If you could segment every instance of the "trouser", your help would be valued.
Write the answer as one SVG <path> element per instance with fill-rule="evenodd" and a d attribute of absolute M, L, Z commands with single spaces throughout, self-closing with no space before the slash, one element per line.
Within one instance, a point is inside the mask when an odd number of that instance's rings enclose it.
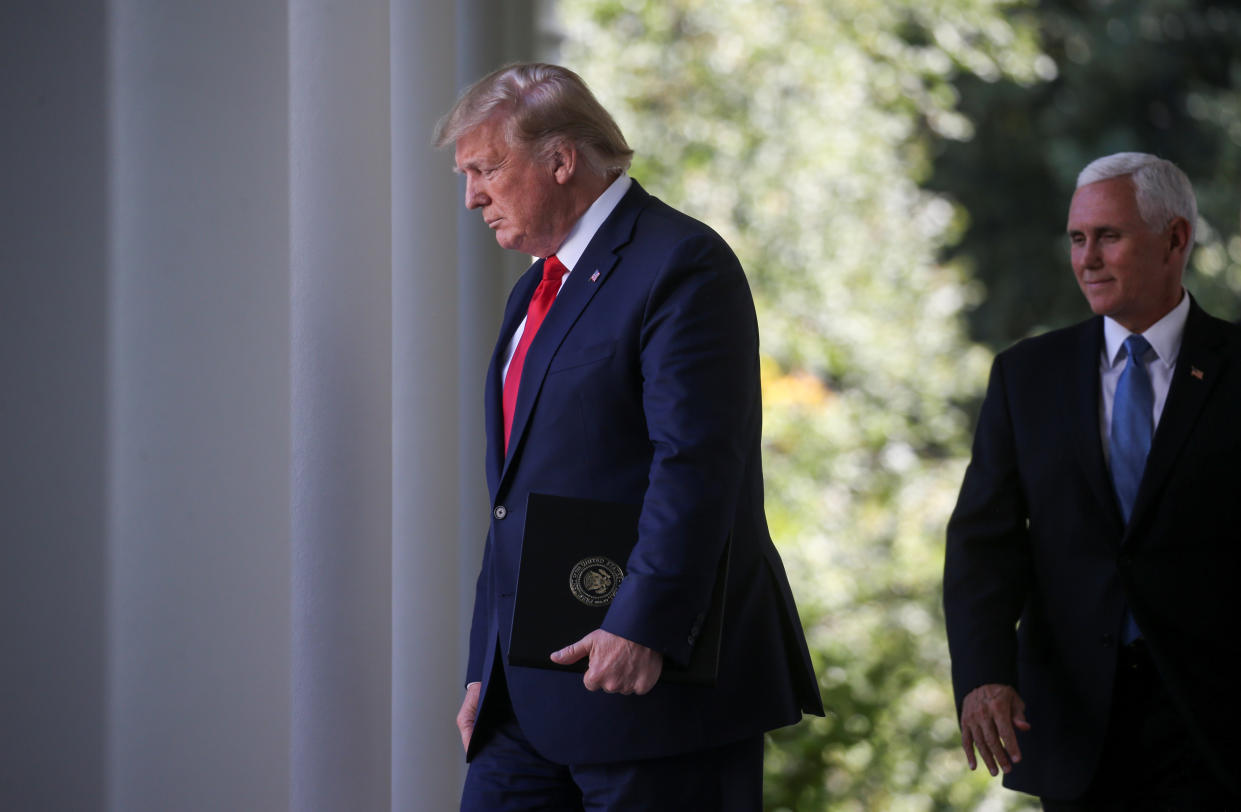
<path fill-rule="evenodd" d="M 1084 797 L 1070 801 L 1042 798 L 1044 809 L 1053 812 L 1211 812 L 1241 809 L 1207 764 L 1154 665 L 1144 643 L 1140 640 L 1121 648 L 1109 723 L 1100 764 Z"/>
<path fill-rule="evenodd" d="M 505 694 L 486 727 L 475 733 L 486 737 L 470 764 L 461 801 L 461 812 L 591 812 L 715 810 L 722 812 L 759 812 L 762 808 L 763 738 L 761 734 L 715 748 L 662 758 L 599 764 L 562 764 L 548 760 L 535 750 L 523 733 L 501 684 L 491 684 L 488 703 L 502 699 L 496 693 Z"/>

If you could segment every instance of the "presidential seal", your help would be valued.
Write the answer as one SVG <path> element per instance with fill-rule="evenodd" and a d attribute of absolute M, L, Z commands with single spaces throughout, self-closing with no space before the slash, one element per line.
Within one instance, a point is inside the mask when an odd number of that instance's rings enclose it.
<path fill-rule="evenodd" d="M 597 607 L 607 606 L 612 600 L 624 576 L 624 572 L 619 565 L 605 557 L 596 556 L 580 560 L 572 569 L 569 580 L 570 591 L 578 601 L 588 606 Z"/>

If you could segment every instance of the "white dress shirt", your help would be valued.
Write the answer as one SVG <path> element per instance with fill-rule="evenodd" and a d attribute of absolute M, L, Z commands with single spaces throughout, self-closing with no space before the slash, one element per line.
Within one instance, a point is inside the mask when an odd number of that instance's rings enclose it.
<path fill-rule="evenodd" d="M 554 253 L 567 270 L 561 278 L 561 289 L 589 244 L 603 223 L 616 207 L 629 189 L 632 181 L 626 173 L 622 172 L 592 204 L 572 227 L 562 244 Z M 508 366 L 524 332 L 526 321 L 524 316 L 506 347 L 501 381 L 507 376 Z"/>
<path fill-rule="evenodd" d="M 1181 300 L 1171 311 L 1141 334 L 1151 346 L 1143 361 L 1153 388 L 1152 438 L 1157 427 L 1166 401 L 1177 359 L 1181 346 L 1190 303 L 1188 296 L 1183 290 Z M 1127 363 L 1128 355 L 1124 342 L 1132 333 L 1110 317 L 1104 317 L 1104 345 L 1100 359 L 1100 381 L 1102 389 L 1100 421 L 1104 455 L 1110 466 L 1110 432 L 1114 399 L 1120 376 Z"/>

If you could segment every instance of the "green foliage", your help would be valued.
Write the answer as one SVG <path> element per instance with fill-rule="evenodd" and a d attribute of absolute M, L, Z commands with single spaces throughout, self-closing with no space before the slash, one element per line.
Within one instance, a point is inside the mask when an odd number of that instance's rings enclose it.
<path fill-rule="evenodd" d="M 990 353 L 965 337 L 963 313 L 980 295 L 958 267 L 939 258 L 960 233 L 963 217 L 944 197 L 920 188 L 930 174 L 936 139 L 970 137 L 972 124 L 960 112 L 955 82 L 961 74 L 1035 84 L 1041 58 L 1031 25 L 1010 23 L 1005 0 L 718 0 L 561 0 L 565 62 L 580 72 L 616 117 L 638 154 L 632 173 L 652 192 L 716 227 L 736 249 L 752 281 L 763 331 L 768 515 L 796 590 L 830 716 L 772 734 L 768 750 L 767 806 L 789 810 L 971 809 L 989 793 L 997 809 L 1020 801 L 993 781 L 968 772 L 959 748 L 939 603 L 943 529 L 960 481 L 969 437 L 968 410 L 983 384 Z"/>
<path fill-rule="evenodd" d="M 972 335 L 998 349 L 1026 335 L 1080 320 L 1089 314 L 1069 270 L 1064 224 L 1077 173 L 1092 158 L 1118 151 L 1153 152 L 1178 163 L 1193 181 L 1201 209 L 1196 248 L 1185 285 L 1210 311 L 1227 318 L 1241 317 L 1241 235 L 1237 234 L 1241 204 L 1241 138 L 1241 7 L 1219 0 L 1044 0 L 1023 14 L 1038 27 L 1047 56 L 1042 69 L 1049 81 L 1033 85 L 963 76 L 959 82 L 962 112 L 975 123 L 975 136 L 967 143 L 941 142 L 930 184 L 957 199 L 969 214 L 969 226 L 952 257 L 966 261 L 988 292 L 970 318 Z"/>

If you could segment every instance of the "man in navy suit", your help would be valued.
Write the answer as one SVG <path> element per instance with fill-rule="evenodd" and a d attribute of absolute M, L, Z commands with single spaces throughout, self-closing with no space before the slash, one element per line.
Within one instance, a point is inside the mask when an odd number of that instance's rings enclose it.
<path fill-rule="evenodd" d="M 500 69 L 471 86 L 437 128 L 437 145 L 455 144 L 456 170 L 465 176 L 467 208 L 478 209 L 502 246 L 539 258 L 514 286 L 486 380 L 487 475 L 492 516 L 474 603 L 466 695 L 457 719 L 470 766 L 461 807 L 470 810 L 617 809 L 760 809 L 763 732 L 824 711 L 784 569 L 768 533 L 763 508 L 757 327 L 751 294 L 738 260 L 717 233 L 650 196 L 626 174 L 632 153 L 617 126 L 575 73 L 555 66 L 528 63 Z M 547 656 L 559 665 L 588 660 L 586 675 L 509 665 L 506 659 L 527 498 L 531 492 L 640 505 L 639 538 L 601 628 Z M 686 663 L 711 600 L 719 560 L 732 536 L 718 677 L 711 686 L 660 682 L 664 663 Z"/>
<path fill-rule="evenodd" d="M 1096 318 L 1022 342 L 997 357 L 981 412 L 972 456 L 948 530 L 943 599 L 966 759 L 976 768 L 975 748 L 992 775 L 1003 772 L 1005 786 L 1039 796 L 1049 810 L 1214 810 L 1238 808 L 1238 620 L 1235 598 L 1241 538 L 1241 329 L 1205 313 L 1181 286 L 1197 216 L 1193 191 L 1185 175 L 1168 161 L 1140 153 L 1122 153 L 1095 160 L 1080 173 L 1068 216 L 1071 262 L 1078 283 Z"/>

